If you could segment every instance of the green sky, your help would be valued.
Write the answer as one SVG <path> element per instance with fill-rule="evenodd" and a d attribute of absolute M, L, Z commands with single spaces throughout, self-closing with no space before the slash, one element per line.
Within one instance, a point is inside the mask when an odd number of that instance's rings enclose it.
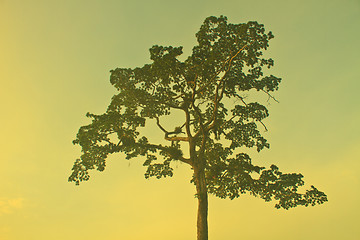
<path fill-rule="evenodd" d="M 209 234 L 211 240 L 236 239 L 302 240 L 306 239 L 355 240 L 360 239 L 359 217 L 360 211 L 360 137 L 360 99 L 359 46 L 360 0 L 305 0 L 299 1 L 271 0 L 176 1 L 84 0 L 0 0 L 0 183 L 0 240 L 53 240 L 143 239 L 172 240 L 195 239 L 197 202 L 194 197 L 195 189 L 189 182 L 192 171 L 182 164 L 177 165 L 174 178 L 162 180 L 145 180 L 141 159 L 129 162 L 120 155 L 110 156 L 105 173 L 92 172 L 91 180 L 77 187 L 67 181 L 74 160 L 80 156 L 80 148 L 71 143 L 81 125 L 88 123 L 85 112 L 103 113 L 115 91 L 109 82 L 109 70 L 119 67 L 136 67 L 150 62 L 148 50 L 152 45 L 184 46 L 184 55 L 189 54 L 195 42 L 195 34 L 206 17 L 224 15 L 234 24 L 254 20 L 262 23 L 275 35 L 266 54 L 276 61 L 271 73 L 284 79 L 276 96 L 280 104 L 271 101 L 269 105 L 270 117 L 266 122 L 269 131 L 265 135 L 272 147 L 259 154 L 251 154 L 254 163 L 267 166 L 275 162 L 283 172 L 302 172 L 308 185 L 313 184 L 328 195 L 329 202 L 321 206 L 283 210 L 274 209 L 273 204 L 246 195 L 232 201 L 211 197 L 209 205 Z"/>

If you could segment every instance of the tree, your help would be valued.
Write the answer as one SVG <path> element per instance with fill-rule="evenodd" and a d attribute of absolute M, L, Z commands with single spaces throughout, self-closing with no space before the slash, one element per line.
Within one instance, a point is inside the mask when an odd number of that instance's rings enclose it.
<path fill-rule="evenodd" d="M 89 170 L 95 169 L 104 171 L 107 156 L 112 153 L 124 152 L 127 160 L 141 156 L 146 160 L 143 165 L 147 167 L 145 178 L 173 176 L 172 163 L 176 161 L 190 165 L 193 172 L 192 181 L 196 187 L 196 196 L 198 200 L 197 240 L 208 240 L 207 214 L 208 210 L 208 193 L 218 197 L 234 199 L 247 192 L 266 201 L 277 200 L 275 207 L 287 209 L 301 205 L 308 206 L 327 202 L 327 196 L 313 186 L 304 193 L 299 193 L 298 188 L 304 185 L 303 175 L 295 173 L 282 173 L 274 164 L 268 169 L 253 164 L 249 155 L 243 152 L 244 148 L 256 148 L 258 152 L 269 147 L 269 143 L 261 134 L 260 128 L 267 131 L 263 120 L 269 115 L 266 107 L 258 102 L 249 102 L 244 94 L 261 93 L 276 101 L 270 93 L 277 90 L 281 79 L 272 75 L 264 77 L 263 68 L 270 68 L 275 64 L 272 59 L 262 58 L 262 50 L 267 50 L 269 40 L 273 38 L 272 32 L 266 33 L 263 25 L 253 21 L 240 24 L 230 24 L 224 16 L 206 18 L 198 33 L 196 34 L 198 45 L 193 48 L 192 54 L 183 62 L 177 59 L 182 53 L 182 47 L 173 47 L 153 46 L 150 50 L 151 64 L 147 64 L 140 68 L 117 68 L 111 71 L 110 83 L 118 90 L 104 114 L 98 115 L 88 113 L 87 116 L 92 119 L 92 123 L 81 127 L 73 143 L 81 146 L 82 152 L 81 158 L 75 161 L 69 180 L 78 184 L 89 179 Z M 140 131 L 150 121 L 154 122 L 168 144 L 150 142 Z M 175 111 L 183 113 L 184 123 L 170 131 L 160 122 L 161 118 Z"/>

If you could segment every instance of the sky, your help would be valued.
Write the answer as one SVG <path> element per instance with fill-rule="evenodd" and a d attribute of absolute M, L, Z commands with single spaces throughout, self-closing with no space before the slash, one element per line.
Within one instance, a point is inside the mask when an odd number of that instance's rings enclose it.
<path fill-rule="evenodd" d="M 144 178 L 145 169 L 142 165 L 142 159 L 127 161 L 122 154 L 110 156 L 103 173 L 92 171 L 90 181 L 77 186 L 67 181 L 73 163 L 80 155 L 80 148 L 72 144 L 79 127 L 90 122 L 85 116 L 86 112 L 103 113 L 115 91 L 109 81 L 109 71 L 118 67 L 140 67 L 150 62 L 148 49 L 154 45 L 183 46 L 186 57 L 196 43 L 195 35 L 206 17 L 225 15 L 231 23 L 258 21 L 275 34 L 266 55 L 275 59 L 275 66 L 270 73 L 283 79 L 279 91 L 274 94 L 279 102 L 266 103 L 270 113 L 266 123 L 269 130 L 265 135 L 272 147 L 257 154 L 250 150 L 254 164 L 268 166 L 274 163 L 284 172 L 301 172 L 305 177 L 306 186 L 314 185 L 328 195 L 329 202 L 315 207 L 300 207 L 288 210 L 276 210 L 273 202 L 267 203 L 260 199 L 245 195 L 232 201 L 209 197 L 209 240 L 234 239 L 268 240 L 360 239 L 359 217 L 360 211 L 360 137 L 360 99 L 359 46 L 360 0 L 305 0 L 299 1 L 263 0 L 245 1 L 239 0 L 207 1 L 185 0 L 181 1 L 161 0 L 146 1 L 76 0 L 0 0 L 0 178 L 0 240 L 30 240 L 61 239 L 76 240 L 119 239 L 136 240 L 149 239 L 166 240 L 195 239 L 197 203 L 194 186 L 190 184 L 191 170 L 183 164 L 175 165 L 175 177 L 160 180 Z"/>

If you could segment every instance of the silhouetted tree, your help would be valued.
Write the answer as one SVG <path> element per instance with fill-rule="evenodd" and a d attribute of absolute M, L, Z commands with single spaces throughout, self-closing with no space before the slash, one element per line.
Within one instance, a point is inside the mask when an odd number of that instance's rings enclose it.
<path fill-rule="evenodd" d="M 256 22 L 237 24 L 229 24 L 226 17 L 207 17 L 196 36 L 198 45 L 193 48 L 192 55 L 182 62 L 177 59 L 182 53 L 182 47 L 173 47 L 153 46 L 150 50 L 151 64 L 147 64 L 140 68 L 118 68 L 111 71 L 110 83 L 119 91 L 112 99 L 105 113 L 101 115 L 87 114 L 92 119 L 92 123 L 80 128 L 74 143 L 81 146 L 83 154 L 74 164 L 69 180 L 78 183 L 89 179 L 88 169 L 104 170 L 107 156 L 112 153 L 121 152 L 126 153 L 126 160 L 142 156 L 146 159 L 143 165 L 147 167 L 145 178 L 154 177 L 160 178 L 173 175 L 172 161 L 187 163 L 193 171 L 193 177 L 191 181 L 195 184 L 198 201 L 197 240 L 208 240 L 207 216 L 208 212 L 208 192 L 218 197 L 234 199 L 247 192 L 266 201 L 277 200 L 275 207 L 287 209 L 300 205 L 306 206 L 324 203 L 327 199 L 326 195 L 312 186 L 304 193 L 298 193 L 298 187 L 304 185 L 302 174 L 290 173 L 282 173 L 274 164 L 268 169 L 253 164 L 248 154 L 242 152 L 242 147 L 255 148 L 259 151 L 270 146 L 257 127 L 267 130 L 262 121 L 269 115 L 266 107 L 257 102 L 248 102 L 243 93 L 251 94 L 257 91 L 276 101 L 271 92 L 277 90 L 281 79 L 272 75 L 263 77 L 263 68 L 273 66 L 274 60 L 262 58 L 262 51 L 267 49 L 269 40 L 273 38 L 272 32 L 266 33 L 263 25 Z M 148 138 L 142 135 L 138 127 L 144 127 L 149 120 L 155 122 L 168 144 L 149 142 Z M 170 131 L 161 122 L 161 117 L 171 114 L 175 111 L 181 111 L 184 116 L 184 123 Z M 113 135 L 117 135 L 116 141 L 112 141 Z M 187 145 L 185 155 L 183 142 Z"/>

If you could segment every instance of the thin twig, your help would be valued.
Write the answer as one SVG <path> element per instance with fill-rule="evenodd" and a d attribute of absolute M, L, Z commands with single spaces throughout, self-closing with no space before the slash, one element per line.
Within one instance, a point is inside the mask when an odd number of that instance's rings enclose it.
<path fill-rule="evenodd" d="M 276 99 L 274 98 L 276 97 L 274 97 L 268 92 L 262 89 L 261 90 L 261 91 L 265 92 L 268 96 L 278 103 L 281 103 Z"/>

